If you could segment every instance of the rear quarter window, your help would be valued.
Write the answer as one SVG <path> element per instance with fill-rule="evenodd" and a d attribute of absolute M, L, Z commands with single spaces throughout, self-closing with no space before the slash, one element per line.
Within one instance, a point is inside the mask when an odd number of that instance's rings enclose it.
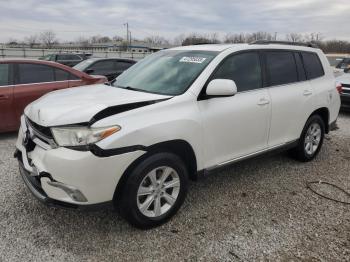
<path fill-rule="evenodd" d="M 320 77 L 322 77 L 324 74 L 324 70 L 320 60 L 317 54 L 315 53 L 302 52 L 302 57 L 306 73 L 308 79 L 314 79 Z"/>

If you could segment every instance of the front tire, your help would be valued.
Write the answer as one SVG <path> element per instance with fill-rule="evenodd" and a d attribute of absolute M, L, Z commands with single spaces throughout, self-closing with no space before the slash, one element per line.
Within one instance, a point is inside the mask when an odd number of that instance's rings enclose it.
<path fill-rule="evenodd" d="M 142 229 L 146 229 L 161 225 L 170 219 L 176 213 L 183 203 L 187 193 L 188 177 L 188 172 L 186 167 L 182 160 L 174 154 L 170 153 L 155 153 L 141 161 L 129 174 L 122 190 L 118 205 L 121 214 L 128 222 L 134 226 Z"/>
<path fill-rule="evenodd" d="M 308 120 L 305 125 L 301 135 L 299 139 L 299 145 L 291 151 L 293 157 L 302 162 L 307 162 L 313 160 L 318 154 L 322 146 L 324 138 L 325 130 L 325 124 L 322 118 L 318 115 L 312 115 Z"/>

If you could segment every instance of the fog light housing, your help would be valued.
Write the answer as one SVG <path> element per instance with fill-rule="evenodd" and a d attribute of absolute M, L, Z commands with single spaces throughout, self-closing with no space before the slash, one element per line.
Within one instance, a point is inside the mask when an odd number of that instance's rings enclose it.
<path fill-rule="evenodd" d="M 77 202 L 86 202 L 88 201 L 85 196 L 81 193 L 81 191 L 71 186 L 55 181 L 48 181 L 47 183 L 51 186 L 56 187 L 61 189 L 73 200 Z"/>

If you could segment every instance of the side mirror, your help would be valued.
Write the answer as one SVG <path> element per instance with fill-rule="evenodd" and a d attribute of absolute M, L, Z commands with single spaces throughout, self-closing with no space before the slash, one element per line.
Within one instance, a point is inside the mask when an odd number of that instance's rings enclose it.
<path fill-rule="evenodd" d="M 85 72 L 85 73 L 90 74 L 94 73 L 94 69 L 87 69 Z"/>
<path fill-rule="evenodd" d="M 211 81 L 210 81 L 207 87 L 206 91 L 206 95 L 209 97 L 221 97 L 232 96 L 236 94 L 237 94 L 237 87 L 234 81 L 233 80 L 225 79 L 215 79 Z"/>

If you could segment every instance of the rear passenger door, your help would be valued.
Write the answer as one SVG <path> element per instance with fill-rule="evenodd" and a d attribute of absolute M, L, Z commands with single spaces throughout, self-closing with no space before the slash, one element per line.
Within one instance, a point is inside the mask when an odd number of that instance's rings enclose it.
<path fill-rule="evenodd" d="M 12 130 L 16 128 L 16 116 L 14 112 L 13 103 L 13 87 L 12 68 L 12 64 L 4 64 L 0 63 L 0 131 L 5 131 Z"/>
<path fill-rule="evenodd" d="M 259 52 L 251 51 L 231 55 L 225 59 L 218 67 L 209 81 L 213 79 L 229 79 L 234 80 L 237 86 L 238 93 L 230 97 L 225 97 L 202 99 L 198 102 L 200 111 L 202 115 L 204 138 L 203 140 L 206 168 L 225 163 L 240 157 L 246 156 L 264 149 L 267 147 L 267 143 L 270 117 L 270 98 L 267 89 L 263 88 L 263 80 Z"/>
<path fill-rule="evenodd" d="M 271 119 L 271 124 L 268 143 L 269 147 L 277 146 L 298 139 L 305 122 L 305 117 L 311 114 L 313 107 L 313 91 L 311 86 L 307 80 L 300 53 L 286 50 L 276 50 L 274 51 L 264 51 L 264 59 L 266 68 L 267 82 L 272 102 Z"/>
<path fill-rule="evenodd" d="M 65 72 L 59 71 L 60 70 L 47 65 L 26 63 L 16 64 L 15 71 L 15 81 L 16 85 L 14 89 L 14 103 L 16 106 L 16 113 L 18 120 L 23 113 L 24 109 L 28 104 L 37 99 L 48 92 L 60 89 L 69 87 L 68 82 L 66 78 Z M 56 78 L 56 76 L 58 80 L 56 83 Z"/>

